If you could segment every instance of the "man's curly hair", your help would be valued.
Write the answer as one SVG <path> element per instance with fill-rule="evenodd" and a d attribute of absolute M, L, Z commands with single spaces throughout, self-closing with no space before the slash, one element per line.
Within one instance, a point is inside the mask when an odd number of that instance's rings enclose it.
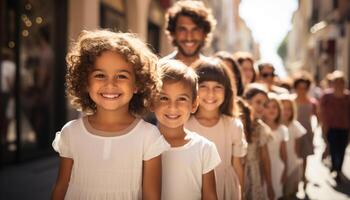
<path fill-rule="evenodd" d="M 204 31 L 206 35 L 205 44 L 209 44 L 211 41 L 215 27 L 216 21 L 212 13 L 211 9 L 205 7 L 204 3 L 201 1 L 185 0 L 177 1 L 172 7 L 168 9 L 165 16 L 166 24 L 166 33 L 171 37 L 175 33 L 177 20 L 179 16 L 183 16 L 190 17 L 195 24 Z M 175 44 L 174 37 L 172 43 Z"/>
<path fill-rule="evenodd" d="M 113 51 L 123 56 L 127 62 L 131 64 L 134 68 L 137 91 L 137 93 L 133 95 L 129 105 L 129 112 L 135 115 L 141 115 L 148 111 L 151 102 L 160 90 L 161 84 L 159 73 L 156 66 L 158 60 L 156 55 L 154 55 L 144 43 L 134 35 L 130 33 L 117 33 L 106 30 L 97 30 L 93 31 L 83 31 L 78 38 L 76 43 L 74 43 L 66 58 L 68 66 L 66 77 L 66 92 L 72 104 L 77 110 L 82 111 L 88 114 L 93 114 L 96 110 L 96 105 L 90 97 L 87 89 L 88 87 L 88 77 L 95 66 L 95 62 L 102 53 L 108 51 Z"/>

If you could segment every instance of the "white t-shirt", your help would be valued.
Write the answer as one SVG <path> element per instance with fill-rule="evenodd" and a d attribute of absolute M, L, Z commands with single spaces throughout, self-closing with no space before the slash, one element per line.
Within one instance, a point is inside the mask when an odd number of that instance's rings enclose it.
<path fill-rule="evenodd" d="M 221 160 L 214 143 L 201 136 L 196 133 L 186 130 L 188 138 L 191 140 L 183 146 L 171 148 L 170 150 L 163 152 L 162 157 L 162 198 L 164 200 L 177 200 L 181 199 L 186 200 L 200 200 L 202 192 L 202 176 L 215 168 L 221 161 Z"/>
<path fill-rule="evenodd" d="M 140 119 L 135 120 L 128 128 L 122 131 L 124 134 L 119 136 L 107 137 L 99 136 L 91 133 L 100 131 L 92 128 L 85 117 L 68 122 L 56 136 L 53 145 L 54 149 L 63 157 L 72 158 L 74 161 L 71 177 L 65 199 L 142 199 L 142 171 L 143 161 L 146 161 L 159 155 L 164 151 L 171 147 L 165 140 L 156 127 Z"/>
<path fill-rule="evenodd" d="M 275 193 L 275 197 L 277 198 L 282 197 L 283 193 L 281 179 L 284 168 L 285 167 L 283 161 L 281 160 L 280 153 L 280 148 L 282 141 L 286 142 L 289 140 L 289 136 L 287 127 L 283 125 L 279 125 L 277 129 L 273 130 L 272 130 L 271 134 L 273 139 L 268 142 L 267 144 L 270 158 L 271 166 L 271 174 L 272 182 Z"/>
<path fill-rule="evenodd" d="M 306 130 L 298 121 L 294 120 L 288 125 L 289 137 L 289 139 L 287 143 L 287 148 L 288 168 L 288 175 L 292 175 L 291 174 L 294 170 L 297 167 L 301 164 L 302 160 L 299 158 L 298 157 L 295 151 L 295 140 L 306 134 L 307 131 Z"/>

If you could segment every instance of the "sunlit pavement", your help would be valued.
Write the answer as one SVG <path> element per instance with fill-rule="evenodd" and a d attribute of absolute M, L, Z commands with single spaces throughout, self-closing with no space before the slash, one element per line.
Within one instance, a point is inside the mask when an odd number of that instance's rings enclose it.
<path fill-rule="evenodd" d="M 315 154 L 308 157 L 308 165 L 306 171 L 306 176 L 309 181 L 306 190 L 307 195 L 306 197 L 301 185 L 299 188 L 299 192 L 297 195 L 299 199 L 332 200 L 349 200 L 350 198 L 350 144 L 346 151 L 345 158 L 342 170 L 343 174 L 342 180 L 341 184 L 337 185 L 334 179 L 334 175 L 332 176 L 329 169 L 325 165 L 325 163 L 330 165 L 329 157 L 326 163 L 322 162 L 322 155 L 325 146 L 321 136 L 320 128 L 317 128 L 315 134 L 314 142 L 315 148 Z"/>

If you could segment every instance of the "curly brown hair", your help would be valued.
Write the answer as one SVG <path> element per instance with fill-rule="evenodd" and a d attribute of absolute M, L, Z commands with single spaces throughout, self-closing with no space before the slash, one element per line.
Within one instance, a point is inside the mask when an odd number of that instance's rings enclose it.
<path fill-rule="evenodd" d="M 130 33 L 117 33 L 107 30 L 96 30 L 94 31 L 82 31 L 77 40 L 68 53 L 66 59 L 68 66 L 66 77 L 66 93 L 73 107 L 88 114 L 93 114 L 96 110 L 96 105 L 91 99 L 87 90 L 89 76 L 95 66 L 96 60 L 100 57 L 103 52 L 110 51 L 115 52 L 123 56 L 127 62 L 131 64 L 134 68 L 136 80 L 137 93 L 133 95 L 129 105 L 129 112 L 135 115 L 142 115 L 148 111 L 151 102 L 160 90 L 161 85 L 159 73 L 156 67 L 158 59 L 156 55 L 152 53 L 144 43 L 134 35 Z"/>
<path fill-rule="evenodd" d="M 172 7 L 168 9 L 165 16 L 166 26 L 166 33 L 171 37 L 175 33 L 177 22 L 178 16 L 183 16 L 190 17 L 195 24 L 204 31 L 206 35 L 205 44 L 209 44 L 211 41 L 214 29 L 215 29 L 216 21 L 212 13 L 211 9 L 207 8 L 202 1 L 184 0 L 180 1 L 177 1 Z M 174 38 L 172 43 L 175 44 Z"/>

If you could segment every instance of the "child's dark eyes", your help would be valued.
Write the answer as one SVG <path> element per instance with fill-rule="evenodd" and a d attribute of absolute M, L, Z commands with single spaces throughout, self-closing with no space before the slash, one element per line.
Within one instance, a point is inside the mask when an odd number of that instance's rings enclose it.
<path fill-rule="evenodd" d="M 218 85 L 214 87 L 216 88 L 214 89 L 223 89 L 224 87 L 220 85 Z"/>
<path fill-rule="evenodd" d="M 105 78 L 105 75 L 104 74 L 96 74 L 92 77 L 99 79 L 101 79 Z"/>
<path fill-rule="evenodd" d="M 93 77 L 97 79 L 105 79 L 107 76 L 104 74 L 100 73 L 98 74 L 94 74 Z M 123 74 L 117 74 L 119 75 L 115 75 L 115 78 L 119 80 L 122 79 L 128 79 L 128 76 Z"/>
<path fill-rule="evenodd" d="M 178 100 L 181 101 L 188 101 L 190 99 L 186 97 L 179 97 Z"/>
<path fill-rule="evenodd" d="M 158 99 L 161 101 L 167 101 L 168 99 L 169 98 L 165 96 L 162 96 Z"/>
<path fill-rule="evenodd" d="M 123 74 L 120 74 L 115 76 L 117 77 L 115 78 L 120 79 L 126 79 L 129 77 Z"/>

